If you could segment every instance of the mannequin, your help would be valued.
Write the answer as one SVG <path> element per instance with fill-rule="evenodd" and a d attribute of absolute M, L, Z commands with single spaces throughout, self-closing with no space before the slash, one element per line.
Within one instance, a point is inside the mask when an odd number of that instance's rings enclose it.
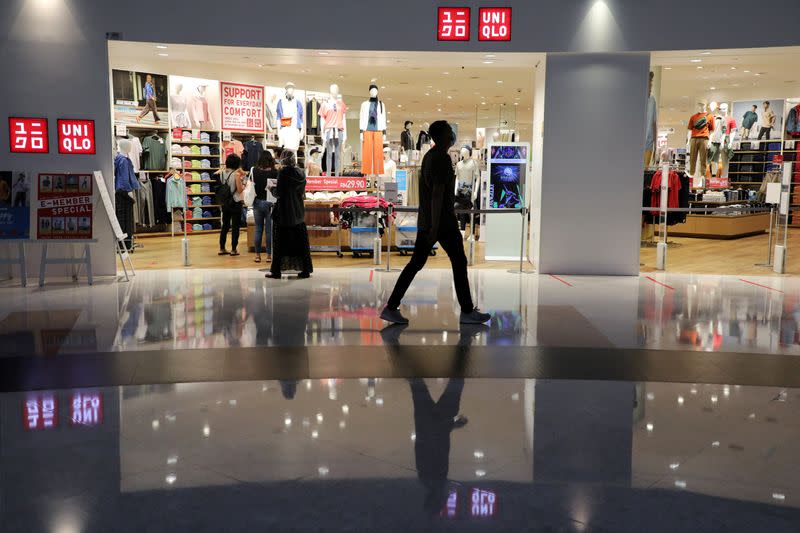
<path fill-rule="evenodd" d="M 321 161 L 321 156 L 320 149 L 315 146 L 310 151 L 309 156 L 306 162 L 305 166 L 306 176 L 319 176 L 322 174 Z"/>
<path fill-rule="evenodd" d="M 694 180 L 693 186 L 702 186 L 702 172 L 704 172 L 707 165 L 710 133 L 714 130 L 714 118 L 707 110 L 705 102 L 698 102 L 697 107 L 697 112 L 691 116 L 688 122 L 687 135 L 687 148 L 689 151 L 689 168 L 688 173 Z"/>
<path fill-rule="evenodd" d="M 653 154 L 655 150 L 657 125 L 657 115 L 658 111 L 657 103 L 652 93 L 654 76 L 652 70 L 649 75 L 648 96 L 648 100 L 646 112 L 646 128 L 644 152 L 644 168 L 649 167 L 653 159 Z"/>
<path fill-rule="evenodd" d="M 369 87 L 369 99 L 361 104 L 359 129 L 361 133 L 362 149 L 362 173 L 366 175 L 380 175 L 384 173 L 383 162 L 383 140 L 386 132 L 387 122 L 385 105 L 378 97 L 378 86 L 372 83 Z"/>
<path fill-rule="evenodd" d="M 479 166 L 476 160 L 472 158 L 472 152 L 469 147 L 465 146 L 460 149 L 459 161 L 456 166 L 456 170 L 455 191 L 457 208 L 471 209 L 475 205 L 480 183 L 480 171 Z M 462 233 L 464 231 L 469 220 L 469 215 L 461 214 L 458 217 Z"/>
<path fill-rule="evenodd" d="M 278 142 L 282 148 L 295 152 L 299 149 L 303 124 L 303 105 L 294 95 L 294 91 L 295 85 L 291 82 L 285 83 L 285 93 L 284 97 L 280 99 L 277 106 Z"/>
<path fill-rule="evenodd" d="M 407 119 L 404 124 L 404 129 L 401 134 L 401 138 L 400 142 L 402 150 L 410 153 L 414 148 L 413 134 L 411 132 L 411 127 L 413 124 L 413 122 Z"/>
<path fill-rule="evenodd" d="M 191 110 L 192 119 L 197 128 L 214 129 L 214 124 L 210 114 L 208 102 L 205 94 L 207 87 L 206 85 L 199 85 L 196 90 L 196 94 L 192 98 L 190 112 Z"/>
<path fill-rule="evenodd" d="M 710 137 L 710 151 L 709 158 L 712 163 L 717 163 L 716 176 L 721 177 L 725 173 L 729 162 L 733 152 L 733 146 L 736 136 L 736 131 L 737 125 L 735 119 L 730 116 L 728 103 L 724 103 L 719 106 L 718 112 L 715 115 L 715 128 Z"/>
<path fill-rule="evenodd" d="M 306 107 L 306 118 L 307 122 L 306 127 L 306 135 L 311 135 L 316 136 L 320 134 L 320 119 L 319 110 L 321 105 L 318 94 L 308 95 Z"/>
<path fill-rule="evenodd" d="M 429 127 L 429 123 L 425 122 L 418 136 L 416 148 L 420 153 L 420 159 L 424 157 L 425 153 L 429 150 L 432 144 L 431 138 L 427 131 Z"/>
<path fill-rule="evenodd" d="M 341 155 L 342 147 L 346 139 L 346 115 L 347 107 L 340 94 L 338 85 L 334 83 L 329 86 L 329 99 L 320 108 L 318 113 L 322 121 L 323 140 L 326 153 L 326 168 L 329 175 L 338 177 L 343 167 Z M 331 160 L 335 153 L 335 161 Z"/>
<path fill-rule="evenodd" d="M 383 151 L 384 155 L 384 162 L 383 164 L 384 170 L 380 177 L 386 178 L 382 181 L 394 182 L 396 179 L 396 164 L 391 158 L 391 150 L 389 147 L 385 147 Z"/>
<path fill-rule="evenodd" d="M 115 191 L 115 212 L 121 228 L 127 235 L 125 242 L 127 248 L 131 250 L 132 238 L 135 229 L 133 192 L 141 187 L 133 171 L 133 165 L 129 157 L 131 142 L 125 138 L 118 141 L 118 152 L 114 161 Z"/>
<path fill-rule="evenodd" d="M 186 96 L 182 94 L 183 90 L 183 84 L 177 84 L 176 87 L 175 94 L 170 96 L 170 104 L 173 114 L 173 127 L 181 128 L 184 129 L 191 128 L 191 124 L 188 112 L 188 104 Z"/>

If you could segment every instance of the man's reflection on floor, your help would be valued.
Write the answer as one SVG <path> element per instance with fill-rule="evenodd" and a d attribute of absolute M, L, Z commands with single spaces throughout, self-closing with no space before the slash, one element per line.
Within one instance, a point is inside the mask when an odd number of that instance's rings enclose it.
<path fill-rule="evenodd" d="M 408 377 L 414 409 L 415 435 L 415 460 L 418 477 L 425 490 L 423 506 L 426 513 L 431 516 L 438 516 L 446 506 L 448 494 L 449 457 L 451 445 L 451 432 L 467 425 L 468 421 L 467 417 L 459 413 L 461 398 L 464 386 L 463 371 L 468 359 L 472 342 L 479 334 L 488 330 L 486 325 L 461 325 L 459 341 L 455 347 L 455 356 L 450 374 L 458 377 L 451 377 L 438 400 L 434 401 L 427 385 L 421 377 L 416 376 L 413 367 L 409 368 L 412 377 Z M 393 325 L 381 331 L 382 338 L 391 358 L 399 365 L 403 365 L 400 337 L 407 325 Z"/>

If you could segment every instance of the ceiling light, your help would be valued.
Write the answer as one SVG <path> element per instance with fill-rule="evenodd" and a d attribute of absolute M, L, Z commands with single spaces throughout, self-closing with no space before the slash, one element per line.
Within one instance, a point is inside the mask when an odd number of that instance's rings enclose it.
<path fill-rule="evenodd" d="M 440 93 L 443 91 L 439 90 L 436 90 L 436 93 Z"/>
<path fill-rule="evenodd" d="M 731 65 L 730 70 L 737 70 L 737 67 L 733 66 L 732 67 Z"/>
<path fill-rule="evenodd" d="M 755 76 L 760 76 L 763 74 L 761 73 L 755 73 Z"/>
<path fill-rule="evenodd" d="M 485 54 L 484 57 L 487 58 L 494 58 L 497 56 L 494 54 Z"/>
<path fill-rule="evenodd" d="M 403 106 L 401 104 L 397 104 L 397 107 L 400 108 Z"/>
<path fill-rule="evenodd" d="M 698 66 L 696 68 L 699 70 L 701 70 L 705 67 L 701 66 Z"/>
<path fill-rule="evenodd" d="M 166 49 L 169 48 L 165 45 L 156 45 L 156 48 L 159 49 Z"/>
<path fill-rule="evenodd" d="M 712 443 L 712 447 L 720 447 L 720 442 L 718 441 L 713 441 Z"/>
<path fill-rule="evenodd" d="M 690 59 L 690 62 L 694 63 L 698 63 L 702 62 L 702 59 Z"/>
<path fill-rule="evenodd" d="M 452 97 L 453 96 L 449 95 L 448 94 L 447 99 L 452 99 Z"/>
<path fill-rule="evenodd" d="M 670 469 L 672 470 L 676 470 L 679 468 L 680 464 L 678 463 L 671 463 L 669 466 Z"/>
<path fill-rule="evenodd" d="M 382 86 L 379 88 L 384 89 L 386 88 L 386 86 Z"/>
<path fill-rule="evenodd" d="M 683 489 L 685 489 L 687 485 L 685 481 L 680 480 L 676 480 L 674 483 L 675 487 Z"/>
<path fill-rule="evenodd" d="M 264 65 L 262 64 L 258 64 L 259 69 L 260 68 L 263 68 Z"/>
<path fill-rule="evenodd" d="M 519 102 L 515 102 L 514 105 L 517 106 L 519 105 Z"/>
<path fill-rule="evenodd" d="M 446 71 L 441 74 L 445 75 L 447 75 L 451 74 L 447 71 Z"/>
<path fill-rule="evenodd" d="M 748 70 L 745 70 L 742 72 L 746 73 L 750 73 L 752 71 Z"/>
<path fill-rule="evenodd" d="M 318 51 L 317 53 L 320 55 L 328 55 L 331 53 L 327 51 Z"/>
<path fill-rule="evenodd" d="M 713 87 L 708 88 L 713 91 L 714 90 L 716 90 L 716 87 L 712 86 Z"/>
<path fill-rule="evenodd" d="M 168 57 L 168 54 L 166 53 L 158 53 L 159 56 L 164 57 Z"/>
<path fill-rule="evenodd" d="M 684 403 L 684 397 L 679 395 L 677 400 L 679 405 L 683 405 Z"/>
<path fill-rule="evenodd" d="M 705 52 L 701 52 L 700 55 L 711 55 L 711 52 L 709 51 L 703 51 Z"/>
<path fill-rule="evenodd" d="M 780 501 L 785 501 L 786 497 L 785 494 L 781 493 L 773 493 L 772 496 L 773 499 Z"/>
<path fill-rule="evenodd" d="M 483 64 L 492 64 L 495 62 L 491 60 L 485 60 L 484 59 Z"/>
<path fill-rule="evenodd" d="M 499 84 L 501 84 L 504 82 L 501 80 L 497 80 L 498 85 Z"/>
<path fill-rule="evenodd" d="M 430 93 L 427 92 L 423 94 L 425 94 L 425 96 L 430 96 Z"/>
<path fill-rule="evenodd" d="M 651 423 L 647 423 L 646 426 L 646 428 L 648 432 L 652 432 L 654 429 L 654 425 Z"/>
<path fill-rule="evenodd" d="M 672 67 L 664 67 L 665 70 L 672 70 Z"/>

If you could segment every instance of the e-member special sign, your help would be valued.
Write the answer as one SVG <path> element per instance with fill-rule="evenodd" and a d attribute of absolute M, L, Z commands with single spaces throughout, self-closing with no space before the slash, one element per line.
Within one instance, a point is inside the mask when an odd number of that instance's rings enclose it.
<path fill-rule="evenodd" d="M 222 129 L 227 130 L 251 132 L 264 132 L 265 128 L 264 117 L 264 87 L 225 82 L 221 82 L 222 102 Z"/>
<path fill-rule="evenodd" d="M 37 239 L 92 239 L 92 216 L 93 208 L 92 203 L 93 183 L 91 174 L 38 174 L 37 235 Z"/>
<path fill-rule="evenodd" d="M 367 190 L 367 182 L 366 178 L 360 177 L 338 177 L 316 176 L 310 176 L 306 178 L 306 191 L 313 191 L 342 190 Z"/>

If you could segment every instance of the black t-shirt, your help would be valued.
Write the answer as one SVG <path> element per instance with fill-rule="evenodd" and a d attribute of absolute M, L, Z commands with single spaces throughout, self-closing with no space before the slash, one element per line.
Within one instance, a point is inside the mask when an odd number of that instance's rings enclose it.
<path fill-rule="evenodd" d="M 267 200 L 267 193 L 266 189 L 267 185 L 267 180 L 272 179 L 276 179 L 278 175 L 278 171 L 275 169 L 266 170 L 255 167 L 253 169 L 253 180 L 257 199 Z"/>
<path fill-rule="evenodd" d="M 419 197 L 420 207 L 418 219 L 418 228 L 422 230 L 430 229 L 432 222 L 432 200 L 434 184 L 438 183 L 444 186 L 441 208 L 440 221 L 440 227 L 455 220 L 454 206 L 455 202 L 455 174 L 451 159 L 447 152 L 434 147 L 424 156 L 421 166 L 421 174 L 419 182 Z"/>

